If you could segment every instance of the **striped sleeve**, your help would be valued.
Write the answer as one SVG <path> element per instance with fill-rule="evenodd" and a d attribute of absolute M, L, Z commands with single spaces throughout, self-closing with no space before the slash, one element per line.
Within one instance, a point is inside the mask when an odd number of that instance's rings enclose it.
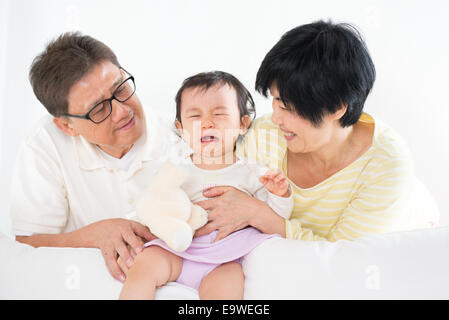
<path fill-rule="evenodd" d="M 271 122 L 271 114 L 263 116 L 255 121 L 242 140 L 237 144 L 236 151 L 237 156 L 247 159 L 248 163 L 255 164 L 260 164 L 268 167 L 272 169 L 276 169 L 280 168 L 286 147 L 284 142 L 278 132 L 278 128 Z"/>
<path fill-rule="evenodd" d="M 411 160 L 407 157 L 395 158 L 381 156 L 372 161 L 361 173 L 358 181 L 359 187 L 352 198 L 348 202 L 347 207 L 341 212 L 337 221 L 327 234 L 320 235 L 307 228 L 302 227 L 301 222 L 297 219 L 293 219 L 286 221 L 286 237 L 291 239 L 336 241 L 341 239 L 352 240 L 365 235 L 372 234 L 378 234 L 393 231 L 403 220 L 404 211 L 413 179 Z"/>

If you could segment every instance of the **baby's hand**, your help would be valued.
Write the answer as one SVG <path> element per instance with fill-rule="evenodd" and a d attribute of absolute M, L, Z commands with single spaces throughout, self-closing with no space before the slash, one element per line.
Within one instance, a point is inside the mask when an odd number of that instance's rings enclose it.
<path fill-rule="evenodd" d="M 264 175 L 259 178 L 259 181 L 264 184 L 267 189 L 272 193 L 278 196 L 283 197 L 290 197 L 290 191 L 289 184 L 287 180 L 283 175 L 280 170 L 268 170 Z"/>

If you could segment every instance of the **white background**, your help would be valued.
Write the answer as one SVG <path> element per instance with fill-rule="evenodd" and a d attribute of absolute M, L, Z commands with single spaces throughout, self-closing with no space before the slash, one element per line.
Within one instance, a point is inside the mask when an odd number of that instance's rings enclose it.
<path fill-rule="evenodd" d="M 449 1 L 365 1 L 349 0 L 332 1 L 232 0 L 220 1 L 192 0 L 184 1 L 38 0 L 0 0 L 0 228 L 0 232 L 9 233 L 9 185 L 18 147 L 28 130 L 46 111 L 35 98 L 28 81 L 28 70 L 33 58 L 42 50 L 48 41 L 65 31 L 79 30 L 104 42 L 114 50 L 123 66 L 135 76 L 139 96 L 147 109 L 156 108 L 174 117 L 174 96 L 183 79 L 200 71 L 223 70 L 236 75 L 253 93 L 257 106 L 257 115 L 271 111 L 271 102 L 254 92 L 255 76 L 263 57 L 285 32 L 296 26 L 321 19 L 352 23 L 362 31 L 377 69 L 377 78 L 373 91 L 366 104 L 365 110 L 395 128 L 407 141 L 414 155 L 416 174 L 436 198 L 441 212 L 441 224 L 449 224 L 448 182 L 449 178 L 449 105 L 448 101 L 449 81 L 449 42 L 447 35 L 449 28 Z"/>

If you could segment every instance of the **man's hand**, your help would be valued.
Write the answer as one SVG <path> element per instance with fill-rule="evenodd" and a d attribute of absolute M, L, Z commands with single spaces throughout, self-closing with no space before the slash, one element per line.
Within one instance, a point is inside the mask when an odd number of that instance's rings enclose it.
<path fill-rule="evenodd" d="M 17 236 L 15 240 L 36 247 L 64 247 L 87 248 L 99 248 L 101 251 L 110 274 L 116 279 L 123 282 L 125 278 L 126 269 L 121 266 L 132 266 L 134 256 L 142 251 L 144 242 L 150 241 L 156 238 L 147 227 L 135 221 L 126 219 L 117 218 L 102 220 L 91 224 L 71 232 L 59 234 L 36 234 L 29 236 Z"/>
<path fill-rule="evenodd" d="M 116 219 L 110 219 L 99 221 L 88 226 L 94 234 L 96 238 L 97 247 L 101 250 L 103 256 L 107 267 L 111 275 L 122 283 L 125 279 L 126 270 L 119 265 L 118 261 L 123 262 L 123 266 L 131 267 L 133 261 L 133 257 L 142 251 L 144 242 L 150 241 L 156 238 L 147 227 L 135 221 L 118 218 Z"/>

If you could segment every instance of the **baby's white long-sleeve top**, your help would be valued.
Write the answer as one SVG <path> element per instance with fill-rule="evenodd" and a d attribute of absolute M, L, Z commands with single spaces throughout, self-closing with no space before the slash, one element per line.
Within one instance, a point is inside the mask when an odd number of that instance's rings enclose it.
<path fill-rule="evenodd" d="M 269 192 L 258 179 L 269 170 L 268 168 L 257 164 L 248 163 L 244 160 L 238 158 L 237 162 L 225 168 L 216 170 L 206 170 L 198 168 L 190 161 L 185 161 L 182 165 L 189 173 L 189 177 L 181 187 L 187 194 L 192 202 L 207 200 L 203 195 L 203 190 L 211 187 L 220 186 L 232 186 L 260 200 L 265 202 L 279 215 L 285 219 L 289 219 L 294 206 L 293 195 L 291 191 L 289 197 L 281 197 Z"/>

